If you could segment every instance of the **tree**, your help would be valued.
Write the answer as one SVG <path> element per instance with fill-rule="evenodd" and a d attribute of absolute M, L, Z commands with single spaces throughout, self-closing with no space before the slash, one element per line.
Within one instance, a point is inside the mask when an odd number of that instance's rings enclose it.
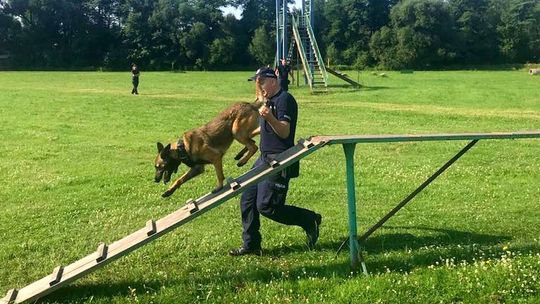
<path fill-rule="evenodd" d="M 489 4 L 489 0 L 450 0 L 449 5 L 450 11 L 456 24 L 457 38 L 455 45 L 456 45 L 457 58 L 459 62 L 469 64 L 493 63 L 497 59 L 499 52 L 497 46 L 497 38 L 495 24 L 490 23 Z"/>
<path fill-rule="evenodd" d="M 210 49 L 210 53 L 209 64 L 216 66 L 225 66 L 233 62 L 235 46 L 235 42 L 234 38 L 229 36 L 229 37 L 215 39 L 212 43 Z"/>
<path fill-rule="evenodd" d="M 19 22 L 15 20 L 12 16 L 3 12 L 3 7 L 0 6 L 0 30 L 0 48 L 0 56 L 7 52 L 16 48 L 16 45 L 20 37 L 21 31 L 21 26 Z"/>
<path fill-rule="evenodd" d="M 452 46 L 455 35 L 453 22 L 446 3 L 438 0 L 405 0 L 391 9 L 390 27 L 381 29 L 381 34 L 374 36 L 371 41 L 371 54 L 381 62 L 392 63 L 392 68 L 424 68 L 443 65 L 452 61 L 455 56 L 455 51 Z"/>
<path fill-rule="evenodd" d="M 275 49 L 275 43 L 270 43 L 271 39 L 265 26 L 261 26 L 256 29 L 252 40 L 249 46 L 249 53 L 260 63 L 265 65 L 273 62 L 274 53 Z"/>
<path fill-rule="evenodd" d="M 507 62 L 540 62 L 540 0 L 494 0 L 494 3 L 499 10 L 499 20 L 497 26 L 497 30 L 500 40 L 500 50 L 502 54 Z"/>
<path fill-rule="evenodd" d="M 369 40 L 371 35 L 369 26 L 367 9 L 368 5 L 368 0 L 337 0 L 335 1 L 327 2 L 324 9 L 324 17 L 327 23 L 323 37 L 323 43 L 334 48 L 339 54 L 340 63 L 352 65 L 363 51 L 369 51 Z"/>

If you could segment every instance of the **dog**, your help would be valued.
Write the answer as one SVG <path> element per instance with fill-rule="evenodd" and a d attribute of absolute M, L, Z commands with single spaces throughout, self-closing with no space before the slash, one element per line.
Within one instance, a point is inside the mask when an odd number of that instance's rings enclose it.
<path fill-rule="evenodd" d="M 168 183 L 172 175 L 177 172 L 179 166 L 182 162 L 189 167 L 188 171 L 174 182 L 161 196 L 166 197 L 171 195 L 183 184 L 194 177 L 204 172 L 205 164 L 211 164 L 215 167 L 217 178 L 217 186 L 212 192 L 216 192 L 223 188 L 224 178 L 222 160 L 224 155 L 234 140 L 236 140 L 245 146 L 234 158 L 238 161 L 237 166 L 243 166 L 259 149 L 252 138 L 259 134 L 259 108 L 264 105 L 264 101 L 260 101 L 260 95 L 254 103 L 242 102 L 234 104 L 223 111 L 211 121 L 205 125 L 187 132 L 175 143 L 170 143 L 165 146 L 158 141 L 157 146 L 158 152 L 154 162 L 155 168 L 155 182 L 159 183 L 162 179 L 164 184 Z"/>

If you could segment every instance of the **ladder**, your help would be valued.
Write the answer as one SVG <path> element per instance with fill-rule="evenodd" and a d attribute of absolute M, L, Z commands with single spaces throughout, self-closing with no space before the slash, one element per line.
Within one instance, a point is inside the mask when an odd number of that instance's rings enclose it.
<path fill-rule="evenodd" d="M 296 46 L 298 50 L 308 84 L 312 90 L 322 87 L 325 89 L 328 85 L 328 77 L 322 56 L 318 47 L 318 45 L 308 17 L 306 16 L 291 16 L 292 23 L 293 35 L 293 40 L 289 49 L 288 58 L 292 58 L 294 47 Z"/>
<path fill-rule="evenodd" d="M 293 37 L 299 53 L 305 77 L 309 86 L 313 91 L 313 78 L 312 71 L 309 64 L 307 55 L 304 44 L 302 42 L 302 37 L 299 28 L 297 19 L 295 16 L 291 16 L 292 25 L 293 33 Z"/>
<path fill-rule="evenodd" d="M 314 84 L 323 84 L 326 88 L 328 85 L 328 75 L 324 63 L 324 61 L 320 52 L 311 23 L 309 18 L 305 17 L 306 26 L 305 26 L 308 37 L 307 41 L 309 41 L 310 47 L 313 54 L 312 59 L 310 63 L 313 64 L 314 69 L 318 71 L 314 75 L 318 79 L 314 79 Z"/>
<path fill-rule="evenodd" d="M 121 239 L 111 244 L 100 243 L 94 252 L 71 264 L 58 266 L 48 275 L 20 289 L 10 289 L 4 298 L 0 299 L 0 304 L 22 303 L 28 301 L 34 301 L 62 287 L 111 262 L 130 253 L 140 247 L 154 240 L 216 207 L 244 191 L 246 187 L 253 185 L 295 163 L 323 146 L 324 142 L 314 142 L 302 139 L 294 146 L 280 154 L 270 163 L 253 169 L 235 179 L 227 179 L 228 183 L 223 189 L 216 193 L 209 193 L 195 200 L 189 199 L 185 205 L 176 211 L 158 220 L 149 219 L 144 227 Z"/>

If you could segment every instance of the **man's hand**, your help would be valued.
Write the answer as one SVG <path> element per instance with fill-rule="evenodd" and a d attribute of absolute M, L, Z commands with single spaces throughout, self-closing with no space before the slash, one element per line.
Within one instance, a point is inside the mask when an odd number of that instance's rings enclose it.
<path fill-rule="evenodd" d="M 263 106 L 259 108 L 259 113 L 264 119 L 268 121 L 268 120 L 272 120 L 272 118 L 276 119 L 275 118 L 269 108 L 265 105 L 263 105 Z"/>
<path fill-rule="evenodd" d="M 279 121 L 272 113 L 269 108 L 265 105 L 258 109 L 260 110 L 259 111 L 260 115 L 268 122 L 274 131 L 278 136 L 282 138 L 286 138 L 289 136 L 290 132 L 290 126 L 289 122 L 285 121 Z"/>

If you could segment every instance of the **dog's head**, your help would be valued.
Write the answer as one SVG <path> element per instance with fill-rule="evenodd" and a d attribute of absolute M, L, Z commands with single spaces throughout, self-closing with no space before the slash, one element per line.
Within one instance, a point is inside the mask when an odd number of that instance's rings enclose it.
<path fill-rule="evenodd" d="M 257 78 L 255 82 L 255 90 L 256 100 L 254 101 L 259 102 L 266 103 L 267 101 L 266 93 L 263 89 L 261 85 L 261 81 L 260 78 Z"/>
<path fill-rule="evenodd" d="M 155 182 L 158 183 L 163 179 L 164 184 L 168 183 L 173 173 L 176 173 L 180 164 L 180 160 L 172 157 L 171 152 L 171 145 L 164 146 L 158 141 L 157 146 L 158 153 L 155 159 L 154 164 L 156 172 L 155 173 Z"/>

